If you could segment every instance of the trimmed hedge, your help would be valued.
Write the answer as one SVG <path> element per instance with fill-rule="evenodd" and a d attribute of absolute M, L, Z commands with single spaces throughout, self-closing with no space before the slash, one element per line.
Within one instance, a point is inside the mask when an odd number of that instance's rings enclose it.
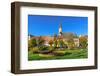
<path fill-rule="evenodd" d="M 53 51 L 53 54 L 57 56 L 62 56 L 66 54 L 66 51 L 61 51 L 57 50 L 59 51 Z"/>

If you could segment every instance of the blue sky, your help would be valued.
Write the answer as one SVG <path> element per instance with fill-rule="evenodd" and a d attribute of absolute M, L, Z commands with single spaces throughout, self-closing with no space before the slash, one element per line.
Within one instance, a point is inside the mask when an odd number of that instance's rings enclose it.
<path fill-rule="evenodd" d="M 55 34 L 58 34 L 58 29 L 60 24 L 62 24 L 62 28 L 63 32 L 70 32 L 74 33 L 78 35 L 87 35 L 88 33 L 88 17 L 79 17 L 71 16 L 73 17 L 69 16 L 54 16 L 40 15 L 28 15 L 28 34 L 30 34 L 36 36 L 49 36 L 47 35 L 52 36 Z"/>

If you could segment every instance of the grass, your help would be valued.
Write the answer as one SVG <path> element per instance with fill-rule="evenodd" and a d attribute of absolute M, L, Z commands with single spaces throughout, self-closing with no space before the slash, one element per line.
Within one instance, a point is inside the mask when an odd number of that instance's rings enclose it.
<path fill-rule="evenodd" d="M 88 54 L 87 49 L 81 49 L 69 50 L 68 49 L 64 50 L 58 51 L 58 53 L 62 51 L 63 54 L 64 52 L 64 55 L 60 56 L 56 55 L 52 55 L 46 54 L 47 55 L 41 54 L 36 54 L 31 51 L 28 52 L 28 60 L 49 60 L 62 59 L 81 59 L 89 57 L 88 56 Z"/>

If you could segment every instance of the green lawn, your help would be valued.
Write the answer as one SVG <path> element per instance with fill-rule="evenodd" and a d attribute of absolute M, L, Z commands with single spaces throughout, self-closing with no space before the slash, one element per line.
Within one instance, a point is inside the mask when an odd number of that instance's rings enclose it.
<path fill-rule="evenodd" d="M 29 51 L 28 54 L 28 60 L 49 60 L 62 59 L 81 59 L 89 57 L 88 56 L 88 54 L 87 49 L 79 49 L 71 50 L 65 49 L 67 50 L 63 50 L 63 51 L 65 54 L 61 56 L 50 55 L 46 55 L 45 53 L 45 55 L 41 54 L 37 54 L 31 52 L 33 51 Z"/>

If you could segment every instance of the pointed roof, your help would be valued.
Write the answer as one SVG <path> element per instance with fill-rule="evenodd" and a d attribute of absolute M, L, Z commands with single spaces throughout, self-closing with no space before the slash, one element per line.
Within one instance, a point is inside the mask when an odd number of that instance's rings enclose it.
<path fill-rule="evenodd" d="M 59 28 L 62 28 L 62 23 L 60 23 Z"/>

